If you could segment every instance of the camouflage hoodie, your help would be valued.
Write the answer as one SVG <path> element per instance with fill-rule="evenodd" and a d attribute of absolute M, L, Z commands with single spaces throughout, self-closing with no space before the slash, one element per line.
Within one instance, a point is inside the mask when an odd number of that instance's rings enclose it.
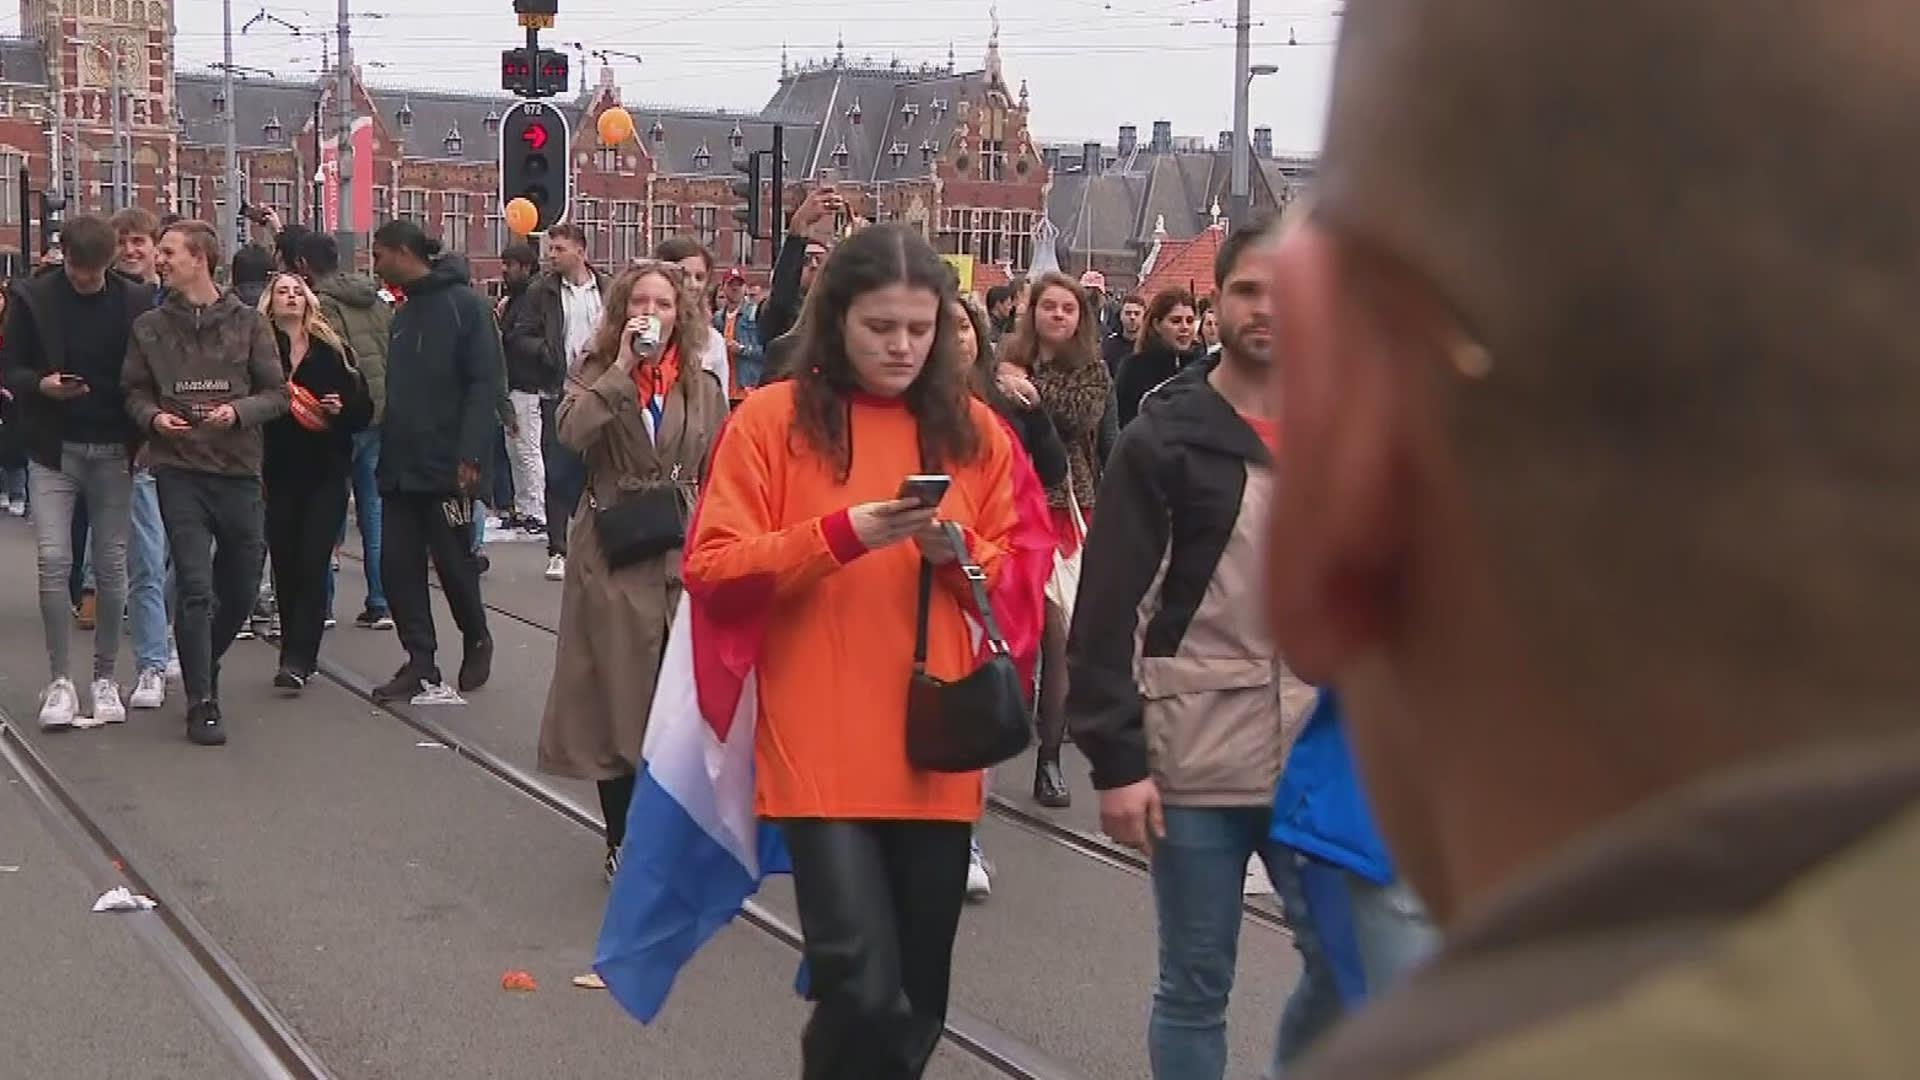
<path fill-rule="evenodd" d="M 224 475 L 260 476 L 262 456 L 261 425 L 289 412 L 289 396 L 279 354 L 266 318 L 229 291 L 202 308 L 171 291 L 162 307 L 142 315 L 134 322 L 122 378 L 129 413 L 141 431 L 154 436 L 149 444 L 152 466 Z M 196 424 L 190 431 L 174 437 L 154 431 L 154 420 L 164 410 Z M 224 403 L 233 405 L 239 421 L 229 429 L 200 423 L 208 411 Z"/>

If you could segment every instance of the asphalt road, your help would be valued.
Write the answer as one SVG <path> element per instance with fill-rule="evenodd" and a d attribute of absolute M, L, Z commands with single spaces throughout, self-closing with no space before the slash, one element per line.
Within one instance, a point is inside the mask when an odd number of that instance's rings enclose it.
<path fill-rule="evenodd" d="M 723 930 L 682 977 L 659 1023 L 642 1029 L 600 993 L 573 989 L 567 980 L 587 969 L 605 895 L 598 838 L 322 678 L 296 701 L 271 691 L 272 649 L 238 644 L 222 675 L 232 743 L 214 751 L 185 742 L 179 700 L 117 728 L 28 737 L 170 901 L 190 909 L 338 1077 L 538 1076 L 791 1077 L 806 1006 L 790 992 L 795 953 L 745 924 Z M 956 947 L 955 1004 L 1087 1076 L 1145 1077 L 1144 1020 L 1153 975 L 1154 931 L 1146 879 L 1085 858 L 1040 835 L 988 817 L 981 834 L 996 871 L 992 900 L 969 908 Z M 0 1053 L 0 1077 L 93 1076 L 226 1076 L 222 1052 L 139 953 L 103 933 L 84 880 L 60 903 L 55 869 L 17 881 L 46 854 L 9 855 L 18 822 L 34 818 L 0 801 L 0 866 L 22 864 L 21 874 L 0 872 L 0 896 L 8 899 L 0 943 L 9 958 L 42 954 L 35 979 L 0 982 L 0 1049 L 22 1034 L 42 1057 Z M 428 714 L 463 738 L 529 770 L 550 673 L 553 638 L 535 627 L 495 616 L 495 680 L 465 705 Z M 44 675 L 28 527 L 6 518 L 0 536 L 0 710 L 30 722 Z M 1231 1020 L 1232 1077 L 1257 1077 L 1298 963 L 1286 936 L 1248 922 Z M 549 626 L 557 621 L 559 586 L 540 580 L 541 544 L 492 544 L 487 601 Z M 339 578 L 341 628 L 329 634 L 322 654 L 368 684 L 384 680 L 402 659 L 393 635 L 352 628 L 362 597 L 357 563 L 348 562 Z M 948 1079 L 998 1075 L 946 1043 L 929 1075 Z M 528 995 L 503 992 L 499 978 L 510 969 L 533 973 L 541 989 Z M 777 878 L 761 897 L 769 909 L 793 922 L 789 889 Z M 1077 765 L 1078 803 L 1065 820 L 1088 828 L 1093 804 Z M 597 806 L 589 784 L 553 782 L 582 805 Z M 1003 788 L 1024 800 L 1030 772 L 1014 771 Z M 112 1013 L 115 1038 L 90 1037 L 88 1025 Z M 456 639 L 442 607 L 443 641 Z M 134 987 L 137 972 L 162 985 Z"/>

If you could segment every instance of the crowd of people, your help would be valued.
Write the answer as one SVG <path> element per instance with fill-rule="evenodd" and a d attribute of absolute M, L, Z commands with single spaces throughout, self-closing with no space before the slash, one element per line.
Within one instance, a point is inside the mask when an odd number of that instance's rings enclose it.
<path fill-rule="evenodd" d="M 763 299 L 689 240 L 602 273 L 573 227 L 507 252 L 507 295 L 494 306 L 414 223 L 390 222 L 372 237 L 379 287 L 341 273 L 329 238 L 280 231 L 271 264 L 215 284 L 222 253 L 207 225 L 134 213 L 67 222 L 61 262 L 9 289 L 0 347 L 7 437 L 27 459 L 3 492 L 33 517 L 50 676 L 40 722 L 73 725 L 83 702 L 67 644 L 84 589 L 95 655 L 84 697 L 95 722 L 125 719 L 115 668 L 124 621 L 140 666 L 131 704 L 158 709 L 176 651 L 195 743 L 224 742 L 218 671 L 270 561 L 283 627 L 279 684 L 295 693 L 312 673 L 350 488 L 369 554 L 368 622 L 390 615 L 407 656 L 382 699 L 436 705 L 483 687 L 491 669 L 475 500 L 547 542 L 563 609 L 538 765 L 599 784 L 614 877 L 647 805 L 634 798 L 654 691 L 679 624 L 722 637 L 757 683 L 752 804 L 790 856 L 813 1008 L 799 1051 L 808 1078 L 919 1077 L 945 1019 L 958 914 L 988 878 L 972 835 L 988 780 L 978 755 L 934 751 L 957 699 L 1003 719 L 1006 663 L 1038 742 L 1035 800 L 1065 806 L 1064 742 L 1088 759 L 1106 834 L 1148 856 L 1159 942 L 1146 1035 L 1155 1080 L 1221 1080 L 1247 863 L 1261 859 L 1291 923 L 1303 971 L 1278 1021 L 1271 1076 L 1904 1075 L 1916 796 L 1905 529 L 1914 250 L 1900 103 L 1920 99 L 1909 15 L 1800 1 L 1758 24 L 1696 2 L 1634 7 L 1357 0 L 1348 6 L 1319 185 L 1282 219 L 1238 223 L 1218 251 L 1215 295 L 1106 296 L 1100 278 L 1042 274 L 974 301 L 917 230 L 894 223 L 842 231 L 846 200 L 823 186 L 794 213 Z M 439 669 L 428 564 L 453 606 L 463 661 L 451 687 Z M 1811 180 L 1806 161 L 1850 164 Z M 325 484 L 318 501 L 275 489 Z"/>

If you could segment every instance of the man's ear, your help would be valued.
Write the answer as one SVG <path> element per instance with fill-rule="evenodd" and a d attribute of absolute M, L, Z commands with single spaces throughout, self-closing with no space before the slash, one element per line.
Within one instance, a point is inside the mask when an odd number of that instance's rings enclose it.
<path fill-rule="evenodd" d="M 1292 228 L 1268 257 L 1275 316 L 1275 392 L 1280 435 L 1269 542 L 1268 613 L 1279 650 L 1302 678 L 1322 683 L 1374 646 L 1394 618 L 1406 528 L 1400 495 L 1402 425 L 1383 334 L 1362 295 L 1356 293 L 1337 239 L 1308 225 Z"/>

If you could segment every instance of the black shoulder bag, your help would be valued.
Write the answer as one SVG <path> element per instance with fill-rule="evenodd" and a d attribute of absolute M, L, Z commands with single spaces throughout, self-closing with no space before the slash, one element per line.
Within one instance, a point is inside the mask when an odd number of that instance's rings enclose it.
<path fill-rule="evenodd" d="M 1029 744 L 1032 732 L 1018 674 L 989 602 L 984 571 L 972 560 L 957 525 L 947 522 L 942 525 L 969 583 L 987 638 L 990 654 L 987 661 L 959 681 L 945 682 L 926 672 L 934 564 L 922 560 L 914 666 L 908 697 L 906 743 L 908 761 L 918 769 L 949 774 L 981 770 L 1021 754 Z"/>
<path fill-rule="evenodd" d="M 609 569 L 617 571 L 659 556 L 684 544 L 686 523 L 684 502 L 680 490 L 680 467 L 676 464 L 666 485 L 626 492 L 610 506 L 600 506 L 589 488 L 587 499 L 593 514 L 593 528 Z"/>

